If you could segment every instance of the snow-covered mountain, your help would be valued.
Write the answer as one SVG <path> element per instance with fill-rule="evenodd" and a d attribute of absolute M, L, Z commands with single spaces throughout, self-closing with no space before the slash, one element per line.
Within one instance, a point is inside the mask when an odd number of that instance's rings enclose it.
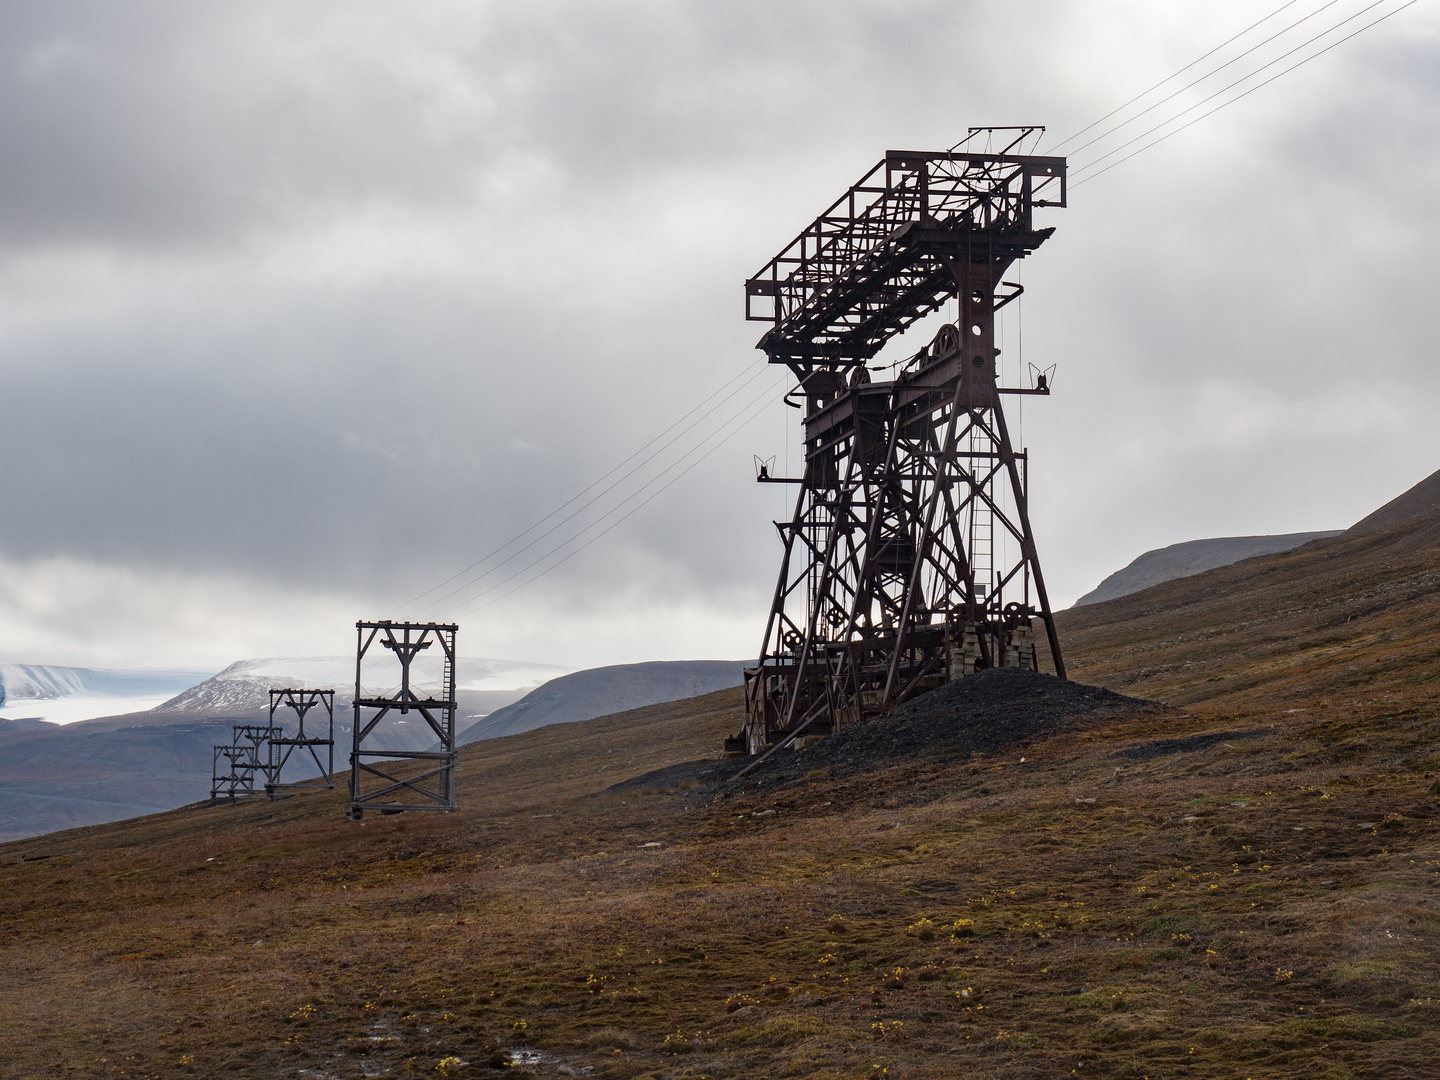
<path fill-rule="evenodd" d="M 353 699 L 355 660 L 350 656 L 326 657 L 268 658 L 237 661 L 212 677 L 179 693 L 152 710 L 156 716 L 236 716 L 268 709 L 271 688 L 335 689 L 336 709 L 349 708 Z M 574 670 L 566 667 L 529 662 L 460 657 L 455 671 L 458 692 L 522 692 Z M 388 652 L 365 658 L 366 693 L 389 694 L 399 682 L 398 666 Z M 439 662 L 433 657 L 417 661 L 411 677 L 420 685 L 439 684 Z"/>
<path fill-rule="evenodd" d="M 0 711 L 6 719 L 42 719 L 52 723 L 65 724 L 103 716 L 146 711 L 206 678 L 209 673 L 200 671 L 128 670 L 92 669 L 50 665 L 0 664 Z"/>

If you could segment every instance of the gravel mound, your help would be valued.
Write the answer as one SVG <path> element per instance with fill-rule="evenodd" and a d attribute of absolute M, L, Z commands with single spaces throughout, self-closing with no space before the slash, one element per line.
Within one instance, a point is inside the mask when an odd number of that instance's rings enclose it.
<path fill-rule="evenodd" d="M 751 761 L 693 762 L 668 767 L 615 785 L 613 791 L 648 789 L 674 791 L 696 788 L 727 791 L 760 780 L 771 783 L 825 768 L 833 776 L 849 775 L 923 757 L 953 760 L 979 753 L 994 753 L 1014 745 L 1082 725 L 1163 708 L 1159 703 L 1137 699 L 1038 672 L 1000 668 L 984 670 L 912 699 L 885 716 L 871 718 L 802 750 L 780 749 L 737 781 L 733 777 Z"/>

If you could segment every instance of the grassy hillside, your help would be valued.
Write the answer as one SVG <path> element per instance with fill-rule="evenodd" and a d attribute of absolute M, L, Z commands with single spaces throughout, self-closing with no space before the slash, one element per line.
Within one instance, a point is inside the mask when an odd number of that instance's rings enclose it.
<path fill-rule="evenodd" d="M 476 744 L 462 750 L 459 813 L 344 820 L 338 792 L 244 806 L 202 806 L 0 846 L 0 1077 L 158 1076 L 1033 1077 L 1427 1076 L 1440 1056 L 1440 835 L 1436 825 L 1435 541 L 1422 526 L 1403 525 L 1309 545 L 1064 614 L 1065 641 L 1078 679 L 1169 702 L 1172 707 L 1092 718 L 979 755 L 921 752 L 858 770 L 796 755 L 795 779 L 713 789 L 660 782 L 607 790 L 615 781 L 714 753 L 740 722 L 738 690 Z M 876 725 L 875 739 L 899 748 L 908 730 L 902 717 Z"/>
<path fill-rule="evenodd" d="M 1071 676 L 1086 682 L 1175 703 L 1233 704 L 1402 695 L 1437 686 L 1440 645 L 1440 518 L 1418 517 L 1399 524 L 1317 540 L 1289 552 L 1250 559 L 1104 603 L 1066 610 L 1057 616 Z"/>

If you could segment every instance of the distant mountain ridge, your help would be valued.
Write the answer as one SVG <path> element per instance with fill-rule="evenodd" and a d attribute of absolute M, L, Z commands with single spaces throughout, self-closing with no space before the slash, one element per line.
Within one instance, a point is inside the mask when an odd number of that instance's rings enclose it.
<path fill-rule="evenodd" d="M 201 671 L 92 669 L 66 666 L 4 663 L 0 665 L 0 705 L 17 700 L 51 700 L 72 696 L 143 697 L 176 693 L 206 678 L 209 673 Z"/>
<path fill-rule="evenodd" d="M 744 661 L 658 661 L 588 669 L 556 678 L 526 695 L 523 699 L 496 711 L 460 733 L 456 741 L 461 744 L 528 731 L 551 724 L 579 722 L 640 707 L 702 695 L 743 684 Z"/>
<path fill-rule="evenodd" d="M 337 769 L 347 769 L 353 719 L 354 657 L 278 657 L 237 661 L 211 677 L 190 674 L 160 690 L 171 696 L 157 704 L 127 712 L 127 698 L 98 694 L 90 687 L 112 687 L 99 676 L 113 676 L 124 682 L 129 673 L 19 665 L 0 665 L 27 694 L 52 693 L 58 698 L 16 698 L 0 723 L 0 841 L 171 809 L 206 797 L 210 789 L 213 745 L 231 742 L 234 724 L 264 722 L 269 717 L 269 690 L 284 687 L 335 688 L 335 759 Z M 461 657 L 457 664 L 458 726 L 463 726 L 519 699 L 544 681 L 572 670 L 558 665 Z M 390 716 L 375 733 L 371 746 L 395 750 L 423 750 L 434 744 L 434 733 L 421 717 Z M 102 701 L 115 713 L 62 725 L 33 718 L 47 701 Z M 281 708 L 274 720 L 293 733 L 294 712 Z M 305 723 L 310 734 L 324 730 L 324 719 L 312 711 Z M 298 769 L 286 769 L 285 780 L 305 779 L 302 757 L 295 758 Z M 385 665 L 376 664 L 376 675 L 386 677 Z M 138 702 L 155 703 L 154 693 Z"/>
<path fill-rule="evenodd" d="M 191 687 L 152 710 L 155 716 L 235 716 L 269 709 L 269 690 L 283 688 L 335 689 L 337 710 L 350 707 L 353 696 L 355 663 L 354 656 L 267 658 L 237 661 L 210 678 Z M 566 667 L 532 662 L 460 657 L 457 662 L 456 680 L 463 709 L 485 714 L 520 698 L 527 690 L 574 670 Z M 366 692 L 387 693 L 387 685 L 366 686 Z M 386 668 L 373 668 L 376 680 L 384 681 Z"/>
<path fill-rule="evenodd" d="M 1121 569 L 1105 578 L 1096 588 L 1074 602 L 1077 607 L 1119 598 L 1173 579 L 1190 576 L 1256 556 L 1289 551 L 1313 540 L 1339 535 L 1341 530 L 1271 535 L 1211 538 L 1184 542 L 1146 552 Z"/>

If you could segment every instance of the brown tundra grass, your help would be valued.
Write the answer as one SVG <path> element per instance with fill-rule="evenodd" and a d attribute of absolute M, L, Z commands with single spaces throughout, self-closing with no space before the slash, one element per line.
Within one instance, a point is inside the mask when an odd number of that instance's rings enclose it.
<path fill-rule="evenodd" d="M 308 794 L 273 804 L 202 806 L 0 846 L 0 1077 L 407 1077 L 521 1075 L 619 1077 L 1434 1077 L 1440 1055 L 1440 839 L 1436 818 L 1435 553 L 1333 547 L 1253 561 L 1064 616 L 1079 677 L 1184 706 L 1060 735 L 991 759 L 917 761 L 855 777 L 816 772 L 797 784 L 713 801 L 682 791 L 606 792 L 616 780 L 712 753 L 739 722 L 736 690 L 465 747 L 458 814 L 343 819 L 339 794 Z M 1249 736 L 1137 762 L 1116 753 L 1150 741 L 1210 730 Z"/>

